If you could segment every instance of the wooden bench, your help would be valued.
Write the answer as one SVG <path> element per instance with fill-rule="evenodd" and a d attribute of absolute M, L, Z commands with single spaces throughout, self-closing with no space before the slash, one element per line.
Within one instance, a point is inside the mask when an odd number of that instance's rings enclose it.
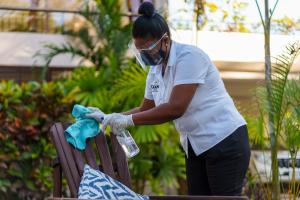
<path fill-rule="evenodd" d="M 80 151 L 76 149 L 65 140 L 64 131 L 68 125 L 64 125 L 61 123 L 56 123 L 51 127 L 50 132 L 51 138 L 56 149 L 58 156 L 55 160 L 54 158 L 52 165 L 54 169 L 53 175 L 54 179 L 53 197 L 47 199 L 51 200 L 60 199 L 76 199 L 79 187 L 81 177 L 83 173 L 85 163 L 89 164 L 93 168 L 99 170 L 113 178 L 121 182 L 128 187 L 132 189 L 130 174 L 129 172 L 127 159 L 123 150 L 119 144 L 114 134 L 110 134 L 109 139 L 102 132 L 95 137 L 87 140 L 87 145 L 85 151 Z M 150 200 L 185 200 L 189 199 L 194 200 L 202 200 L 206 199 L 209 200 L 245 200 L 249 198 L 245 197 L 215 196 L 193 196 L 183 195 L 175 196 L 150 196 Z M 71 198 L 62 198 L 62 173 L 64 174 L 71 194 Z M 107 139 L 111 140 L 112 151 L 110 154 Z M 114 165 L 113 164 L 111 154 L 113 155 Z M 100 163 L 96 162 L 100 159 Z"/>

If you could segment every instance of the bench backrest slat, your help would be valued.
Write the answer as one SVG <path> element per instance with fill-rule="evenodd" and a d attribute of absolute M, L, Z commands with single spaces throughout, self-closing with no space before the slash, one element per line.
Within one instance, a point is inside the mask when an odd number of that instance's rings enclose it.
<path fill-rule="evenodd" d="M 96 145 L 99 156 L 100 154 L 101 163 L 103 170 L 103 172 L 110 176 L 111 177 L 115 179 L 116 177 L 114 172 L 111 158 L 108 146 L 106 139 L 106 138 L 103 132 L 102 132 L 96 136 L 94 140 L 95 140 Z"/>
<path fill-rule="evenodd" d="M 112 150 L 110 154 L 109 146 L 106 139 L 105 135 L 101 132 L 94 138 L 88 139 L 87 142 L 86 148 L 83 152 L 76 149 L 65 140 L 64 131 L 68 126 L 61 123 L 55 123 L 50 130 L 50 134 L 58 155 L 59 161 L 61 164 L 63 172 L 67 180 L 72 197 L 77 197 L 80 182 L 80 178 L 83 173 L 85 163 L 89 164 L 93 168 L 99 170 L 103 170 L 104 173 L 118 180 L 127 186 L 131 188 L 131 181 L 128 166 L 127 159 L 124 152 L 122 148 L 119 144 L 114 134 L 110 134 Z M 111 153 L 114 159 L 115 157 L 116 168 L 113 167 L 113 161 L 112 163 Z M 97 157 L 98 157 L 100 161 L 97 165 Z M 92 143 L 95 142 L 95 145 Z M 113 170 L 116 169 L 116 172 Z"/>

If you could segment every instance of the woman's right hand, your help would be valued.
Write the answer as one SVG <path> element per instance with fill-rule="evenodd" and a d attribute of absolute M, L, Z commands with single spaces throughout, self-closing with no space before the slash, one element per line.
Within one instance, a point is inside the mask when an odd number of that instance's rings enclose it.
<path fill-rule="evenodd" d="M 103 120 L 105 115 L 106 114 L 99 109 L 100 108 L 94 107 L 87 107 L 91 112 L 84 115 L 88 118 L 92 118 L 99 122 L 100 124 Z"/>

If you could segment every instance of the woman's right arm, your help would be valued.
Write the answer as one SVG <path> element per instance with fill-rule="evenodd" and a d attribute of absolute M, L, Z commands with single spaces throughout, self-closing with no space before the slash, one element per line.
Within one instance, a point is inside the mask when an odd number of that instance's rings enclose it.
<path fill-rule="evenodd" d="M 154 101 L 146 98 L 144 98 L 140 106 L 126 112 L 124 112 L 121 114 L 128 115 L 133 114 L 148 110 L 154 107 L 155 107 L 155 105 Z"/>

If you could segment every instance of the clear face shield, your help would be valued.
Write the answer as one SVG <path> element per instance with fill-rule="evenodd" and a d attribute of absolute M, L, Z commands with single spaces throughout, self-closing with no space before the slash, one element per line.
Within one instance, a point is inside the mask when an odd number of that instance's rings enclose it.
<path fill-rule="evenodd" d="M 131 40 L 131 41 L 128 45 L 129 48 L 134 55 L 141 66 L 145 71 L 147 67 L 147 65 L 156 65 L 160 64 L 163 60 L 164 58 L 164 54 L 165 54 L 161 49 L 155 53 L 150 53 L 154 51 L 153 50 L 159 43 L 167 34 L 166 32 L 160 39 L 149 47 L 144 49 L 138 49 L 135 45 L 133 40 Z"/>

